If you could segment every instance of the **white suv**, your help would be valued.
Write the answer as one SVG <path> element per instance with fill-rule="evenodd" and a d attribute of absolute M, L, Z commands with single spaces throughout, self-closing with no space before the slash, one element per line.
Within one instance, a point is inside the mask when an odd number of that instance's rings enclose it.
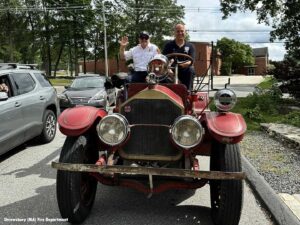
<path fill-rule="evenodd" d="M 8 88 L 8 93 L 2 92 L 0 94 L 0 155 L 25 142 L 37 136 L 41 143 L 46 143 L 50 142 L 54 139 L 56 132 L 57 117 L 59 112 L 58 102 L 55 89 L 53 87 L 42 72 L 35 69 L 34 65 L 24 65 L 9 63 L 11 64 L 0 64 L 0 83 L 5 84 Z"/>

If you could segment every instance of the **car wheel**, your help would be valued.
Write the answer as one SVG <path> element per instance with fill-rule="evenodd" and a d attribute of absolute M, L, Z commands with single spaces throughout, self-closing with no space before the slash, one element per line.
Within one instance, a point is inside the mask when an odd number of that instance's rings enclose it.
<path fill-rule="evenodd" d="M 58 170 L 57 175 L 57 199 L 59 208 L 62 218 L 67 218 L 69 223 L 80 223 L 84 221 L 89 214 L 93 205 L 96 193 L 97 185 L 96 179 L 92 177 L 89 173 L 79 172 L 73 172 Z M 97 161 L 98 157 L 98 151 L 92 150 L 89 146 L 91 142 L 90 138 L 87 136 L 81 136 L 77 137 L 67 137 L 63 146 L 62 149 L 59 161 L 65 163 L 86 163 L 93 164 Z"/>
<path fill-rule="evenodd" d="M 50 142 L 54 139 L 56 132 L 57 119 L 55 113 L 51 110 L 46 110 L 43 116 L 43 128 L 42 132 L 39 137 L 39 141 L 42 143 L 48 143 Z"/>
<path fill-rule="evenodd" d="M 234 225 L 238 225 L 240 219 L 242 207 L 243 199 L 243 180 L 211 180 L 210 183 L 211 207 L 212 219 L 215 225 L 225 225 L 229 224 Z M 242 172 L 241 163 L 241 158 L 238 144 L 229 145 L 225 145 L 220 143 L 214 143 L 212 146 L 212 150 L 210 164 L 210 170 L 213 171 L 236 172 Z"/>

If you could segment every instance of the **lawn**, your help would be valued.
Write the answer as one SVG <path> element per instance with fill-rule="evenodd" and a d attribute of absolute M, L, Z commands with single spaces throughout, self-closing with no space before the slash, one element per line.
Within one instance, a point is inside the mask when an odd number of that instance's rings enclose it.
<path fill-rule="evenodd" d="M 54 79 L 50 78 L 50 81 L 53 86 L 63 86 L 70 85 L 72 81 L 72 79 L 68 79 L 56 78 Z"/>

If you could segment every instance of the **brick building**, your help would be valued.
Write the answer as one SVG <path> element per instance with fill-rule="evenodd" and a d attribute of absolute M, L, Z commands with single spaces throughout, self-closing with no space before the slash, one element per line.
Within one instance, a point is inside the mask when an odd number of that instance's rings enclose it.
<path fill-rule="evenodd" d="M 267 74 L 267 67 L 269 63 L 269 58 L 268 47 L 264 47 L 260 48 L 253 48 L 253 57 L 255 58 L 255 62 L 254 65 L 245 66 L 239 71 L 241 74 L 250 75 L 263 75 Z"/>

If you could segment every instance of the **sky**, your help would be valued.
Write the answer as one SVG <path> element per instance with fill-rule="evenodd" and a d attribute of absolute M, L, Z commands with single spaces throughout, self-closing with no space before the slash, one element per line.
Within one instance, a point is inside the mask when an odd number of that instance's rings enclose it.
<path fill-rule="evenodd" d="M 185 16 L 184 21 L 190 37 L 190 41 L 198 41 L 209 42 L 213 41 L 215 42 L 223 37 L 226 37 L 249 45 L 253 48 L 264 47 L 268 47 L 270 59 L 278 61 L 282 60 L 286 52 L 283 43 L 252 43 L 255 42 L 269 42 L 270 37 L 269 32 L 272 29 L 264 24 L 258 24 L 256 17 L 256 13 L 246 12 L 247 13 L 237 12 L 236 14 L 232 14 L 228 19 L 222 21 L 222 14 L 219 10 L 220 6 L 219 0 L 177 0 L 177 4 L 185 6 Z"/>

